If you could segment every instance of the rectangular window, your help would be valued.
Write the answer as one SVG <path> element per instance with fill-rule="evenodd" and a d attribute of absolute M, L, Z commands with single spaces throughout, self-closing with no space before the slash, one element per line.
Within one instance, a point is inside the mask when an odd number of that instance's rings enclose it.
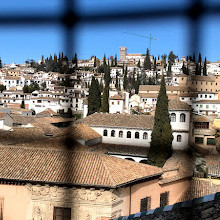
<path fill-rule="evenodd" d="M 195 143 L 198 144 L 203 144 L 203 139 L 204 141 L 203 137 L 195 137 Z"/>
<path fill-rule="evenodd" d="M 194 122 L 194 128 L 197 129 L 209 129 L 209 122 Z"/>
<path fill-rule="evenodd" d="M 169 201 L 169 197 L 168 199 L 169 195 L 169 192 L 163 192 L 165 193 L 161 193 L 160 196 L 160 207 L 164 207 L 164 206 L 168 205 Z"/>
<path fill-rule="evenodd" d="M 200 108 L 204 107 L 202 106 L 204 105 L 200 105 Z"/>
<path fill-rule="evenodd" d="M 141 198 L 140 208 L 140 212 L 147 211 L 145 210 L 150 210 L 151 208 L 151 197 L 146 197 L 142 199 Z"/>
<path fill-rule="evenodd" d="M 215 145 L 216 143 L 215 138 L 207 138 L 207 145 Z"/>
<path fill-rule="evenodd" d="M 71 208 L 55 207 L 54 208 L 53 220 L 71 220 Z"/>
<path fill-rule="evenodd" d="M 209 105 L 206 105 L 206 109 L 210 108 L 209 107 Z"/>

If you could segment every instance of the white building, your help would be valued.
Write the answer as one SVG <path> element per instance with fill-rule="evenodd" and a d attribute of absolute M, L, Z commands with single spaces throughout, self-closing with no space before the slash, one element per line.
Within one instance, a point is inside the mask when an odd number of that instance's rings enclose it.
<path fill-rule="evenodd" d="M 187 104 L 183 102 L 178 99 L 174 99 L 169 101 L 169 110 L 171 121 L 171 127 L 173 132 L 173 136 L 174 138 L 172 144 L 173 149 L 178 150 L 183 150 L 187 149 L 190 143 L 190 132 L 191 118 L 191 114 L 192 108 Z"/>
<path fill-rule="evenodd" d="M 101 135 L 102 135 L 102 143 L 116 144 L 137 146 L 148 147 L 150 146 L 151 137 L 151 133 L 153 128 L 154 120 L 154 116 L 150 115 L 135 115 L 117 114 L 99 113 L 95 113 L 81 120 L 83 122 L 87 124 Z M 184 150 L 188 148 L 189 144 L 190 136 L 190 123 L 191 107 L 185 103 L 177 99 L 169 101 L 169 105 L 171 120 L 171 125 L 173 132 L 174 140 L 173 138 L 172 146 L 174 150 Z"/>
<path fill-rule="evenodd" d="M 109 98 L 109 113 L 114 114 L 119 114 L 123 113 L 124 107 L 124 98 L 116 94 L 116 95 L 113 96 Z"/>
<path fill-rule="evenodd" d="M 123 75 L 123 68 L 121 67 L 110 67 L 110 74 L 111 78 L 116 78 L 117 72 L 119 75 Z"/>
<path fill-rule="evenodd" d="M 220 100 L 200 100 L 198 101 L 197 101 L 192 104 L 193 112 L 200 115 L 208 115 L 215 114 L 220 115 Z"/>

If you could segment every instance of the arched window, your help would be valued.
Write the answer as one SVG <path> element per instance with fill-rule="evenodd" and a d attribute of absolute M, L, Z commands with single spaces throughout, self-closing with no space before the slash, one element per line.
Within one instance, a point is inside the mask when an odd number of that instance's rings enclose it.
<path fill-rule="evenodd" d="M 111 137 L 115 137 L 115 130 L 112 130 L 111 133 Z"/>
<path fill-rule="evenodd" d="M 183 113 L 181 113 L 180 116 L 180 122 L 185 122 L 186 120 L 186 115 Z"/>
<path fill-rule="evenodd" d="M 176 122 L 176 114 L 175 113 L 171 113 L 171 122 Z"/>
<path fill-rule="evenodd" d="M 106 129 L 103 131 L 103 136 L 107 136 L 108 133 Z"/>
<path fill-rule="evenodd" d="M 135 132 L 135 138 L 138 139 L 139 139 L 139 132 Z"/>
<path fill-rule="evenodd" d="M 143 134 L 143 139 L 148 139 L 148 134 L 149 133 L 145 132 Z"/>
<path fill-rule="evenodd" d="M 129 130 L 127 133 L 127 138 L 131 138 L 131 132 Z"/>
<path fill-rule="evenodd" d="M 177 135 L 177 142 L 181 142 L 182 136 L 181 135 Z"/>
<path fill-rule="evenodd" d="M 122 138 L 123 138 L 123 131 L 119 131 L 119 137 Z"/>

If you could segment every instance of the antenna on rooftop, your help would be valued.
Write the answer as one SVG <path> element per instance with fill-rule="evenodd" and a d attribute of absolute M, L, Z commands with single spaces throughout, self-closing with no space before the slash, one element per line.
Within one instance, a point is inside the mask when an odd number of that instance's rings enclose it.
<path fill-rule="evenodd" d="M 132 35 L 140 37 L 147 38 L 149 39 L 149 51 L 151 51 L 151 40 L 160 40 L 157 38 L 152 37 L 151 33 L 149 36 L 147 36 L 141 35 L 127 32 L 123 32 L 123 33 Z"/>

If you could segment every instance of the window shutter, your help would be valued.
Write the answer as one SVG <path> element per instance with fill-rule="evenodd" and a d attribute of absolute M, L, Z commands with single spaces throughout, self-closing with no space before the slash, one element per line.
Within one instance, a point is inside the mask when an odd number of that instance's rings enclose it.
<path fill-rule="evenodd" d="M 146 197 L 142 199 L 141 198 L 140 211 L 142 212 L 150 209 L 151 205 L 151 197 Z"/>
<path fill-rule="evenodd" d="M 168 199 L 169 195 L 169 192 L 163 192 L 165 193 L 161 193 L 160 196 L 160 207 L 162 207 L 168 205 L 169 201 Z"/>

